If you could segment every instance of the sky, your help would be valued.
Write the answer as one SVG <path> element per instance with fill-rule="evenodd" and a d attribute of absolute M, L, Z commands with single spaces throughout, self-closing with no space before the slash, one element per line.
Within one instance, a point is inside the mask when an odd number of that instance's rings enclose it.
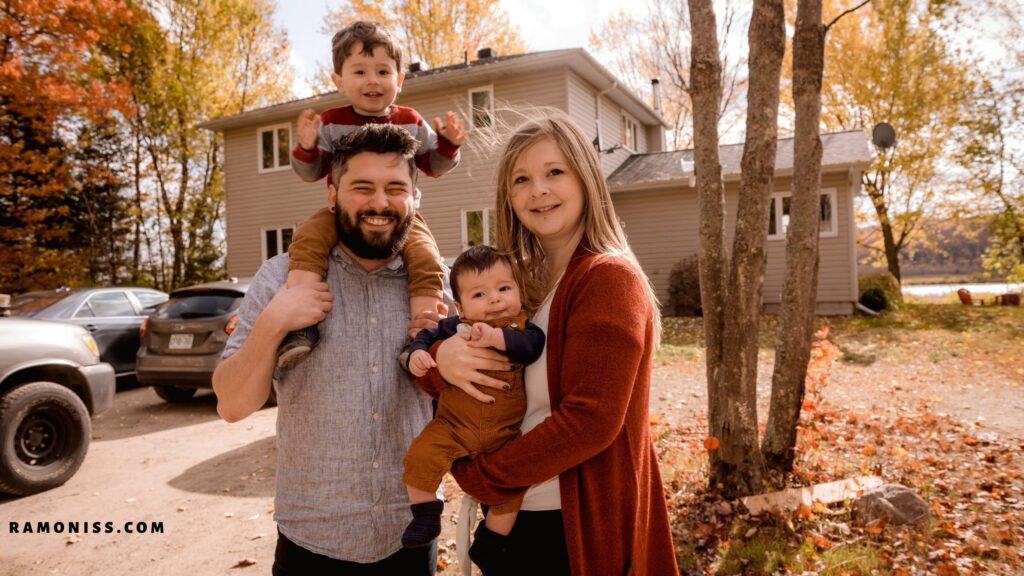
<path fill-rule="evenodd" d="M 501 0 L 500 3 L 520 32 L 529 50 L 535 51 L 587 46 L 591 30 L 597 28 L 611 15 L 622 9 L 635 12 L 643 2 L 623 0 Z M 342 0 L 304 0 L 300 2 L 279 2 L 275 19 L 286 28 L 292 48 L 291 61 L 298 76 L 295 87 L 296 97 L 312 95 L 311 89 L 302 79 L 309 77 L 323 64 L 329 63 L 330 35 L 319 32 L 329 7 L 341 6 Z"/>

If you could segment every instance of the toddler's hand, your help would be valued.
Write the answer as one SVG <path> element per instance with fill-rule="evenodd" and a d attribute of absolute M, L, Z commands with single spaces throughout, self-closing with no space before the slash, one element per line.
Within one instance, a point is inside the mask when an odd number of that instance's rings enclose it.
<path fill-rule="evenodd" d="M 454 112 L 450 111 L 446 115 L 446 124 L 442 126 L 440 118 L 434 117 L 434 123 L 437 133 L 443 135 L 448 141 L 459 147 L 467 138 L 467 133 L 464 129 L 461 119 Z"/>
<path fill-rule="evenodd" d="M 298 116 L 297 125 L 299 144 L 305 150 L 310 151 L 316 149 L 318 138 L 318 130 L 322 123 L 320 116 L 312 109 L 306 109 Z"/>
<path fill-rule="evenodd" d="M 426 374 L 431 368 L 436 367 L 436 363 L 429 353 L 423 350 L 416 350 L 410 355 L 409 366 L 410 372 L 415 376 L 420 377 Z"/>

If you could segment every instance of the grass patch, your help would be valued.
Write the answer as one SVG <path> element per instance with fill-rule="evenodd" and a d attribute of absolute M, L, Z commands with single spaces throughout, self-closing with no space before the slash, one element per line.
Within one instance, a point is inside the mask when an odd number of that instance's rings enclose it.
<path fill-rule="evenodd" d="M 822 552 L 819 559 L 823 567 L 820 573 L 824 576 L 842 576 L 852 574 L 889 574 L 888 566 L 881 557 L 877 547 L 868 543 L 860 542 L 849 545 L 841 546 Z"/>
<path fill-rule="evenodd" d="M 722 547 L 722 558 L 714 574 L 728 575 L 735 574 L 771 574 L 784 567 L 791 567 L 799 563 L 797 558 L 800 548 L 792 544 L 789 535 L 779 527 L 769 527 L 761 530 L 758 534 L 747 540 L 734 539 Z"/>
<path fill-rule="evenodd" d="M 695 361 L 700 359 L 703 355 L 703 349 L 697 345 L 689 344 L 683 344 L 663 343 L 657 352 L 655 359 L 657 361 Z"/>

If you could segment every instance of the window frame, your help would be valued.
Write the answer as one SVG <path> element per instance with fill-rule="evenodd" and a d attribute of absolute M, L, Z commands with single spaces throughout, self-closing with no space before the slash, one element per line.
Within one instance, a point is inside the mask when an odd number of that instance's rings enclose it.
<path fill-rule="evenodd" d="M 766 240 L 773 241 L 785 240 L 788 228 L 784 229 L 783 224 L 783 199 L 792 197 L 792 191 L 786 191 L 773 193 L 771 197 L 771 204 L 769 208 L 769 218 L 771 214 L 771 207 L 775 206 L 775 217 L 776 233 L 771 235 L 770 230 Z M 819 228 L 819 238 L 833 238 L 839 236 L 838 229 L 838 209 L 837 204 L 838 196 L 837 189 L 833 188 L 823 188 L 819 190 L 819 211 L 820 209 L 820 196 L 829 196 L 832 209 L 830 219 L 831 231 L 821 231 Z"/>
<path fill-rule="evenodd" d="M 256 153 L 258 173 L 273 173 L 291 169 L 291 163 L 290 155 L 292 147 L 292 124 L 287 122 L 271 125 L 262 126 L 256 129 Z M 267 132 L 271 132 L 273 136 L 274 165 L 269 168 L 264 168 L 263 163 L 263 156 L 262 135 Z M 281 165 L 279 156 L 280 148 L 280 143 L 278 137 L 278 130 L 283 128 L 287 129 L 288 133 L 288 164 Z"/>
<path fill-rule="evenodd" d="M 468 243 L 468 221 L 467 214 L 473 212 L 482 212 L 482 229 L 483 245 L 494 246 L 495 239 L 490 237 L 490 231 L 494 214 L 494 208 L 490 207 L 482 207 L 470 209 L 466 208 L 461 209 L 460 222 L 461 241 L 462 251 L 464 251 L 471 247 Z"/>
<path fill-rule="evenodd" d="M 294 240 L 294 234 L 297 228 L 297 225 L 283 225 L 275 227 L 261 227 L 260 232 L 261 253 L 262 261 L 266 261 L 275 256 L 287 252 L 287 248 L 283 248 L 283 236 L 282 232 L 285 230 L 291 230 L 292 234 L 292 239 L 289 244 Z M 278 252 L 272 256 L 267 256 L 267 250 L 266 233 L 271 231 L 276 232 L 276 237 L 278 245 Z"/>
<path fill-rule="evenodd" d="M 623 148 L 632 152 L 639 152 L 640 128 L 640 122 L 623 110 L 621 113 L 622 141 Z M 627 135 L 631 136 L 632 143 L 627 142 Z M 632 128 L 631 132 L 628 128 Z"/>
<path fill-rule="evenodd" d="M 90 293 L 76 309 L 70 318 L 78 320 L 92 320 L 122 318 L 132 318 L 140 315 L 136 303 L 126 290 L 106 290 Z M 95 310 L 92 305 L 93 299 L 98 297 L 102 299 L 103 296 L 120 294 L 124 298 L 132 312 L 130 315 L 97 315 Z M 83 309 L 89 310 L 90 316 L 78 316 Z"/>
<path fill-rule="evenodd" d="M 496 121 L 495 112 L 494 91 L 493 84 L 469 88 L 467 92 L 468 104 L 467 110 L 469 115 L 467 125 L 470 132 L 477 130 L 490 130 L 494 128 Z M 473 103 L 473 94 L 482 92 L 488 94 L 488 107 L 487 112 L 490 118 L 490 125 L 486 126 L 475 126 L 475 107 Z"/>

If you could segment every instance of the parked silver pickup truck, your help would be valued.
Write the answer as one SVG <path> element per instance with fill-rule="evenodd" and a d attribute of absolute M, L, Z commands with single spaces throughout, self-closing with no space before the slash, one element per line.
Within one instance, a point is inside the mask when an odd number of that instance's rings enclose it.
<path fill-rule="evenodd" d="M 84 460 L 91 438 L 91 416 L 111 407 L 115 392 L 115 375 L 111 365 L 99 361 L 99 353 L 95 340 L 85 329 L 71 324 L 16 318 L 0 318 L 0 491 L 16 495 L 25 495 L 43 491 L 63 484 L 75 474 Z"/>

